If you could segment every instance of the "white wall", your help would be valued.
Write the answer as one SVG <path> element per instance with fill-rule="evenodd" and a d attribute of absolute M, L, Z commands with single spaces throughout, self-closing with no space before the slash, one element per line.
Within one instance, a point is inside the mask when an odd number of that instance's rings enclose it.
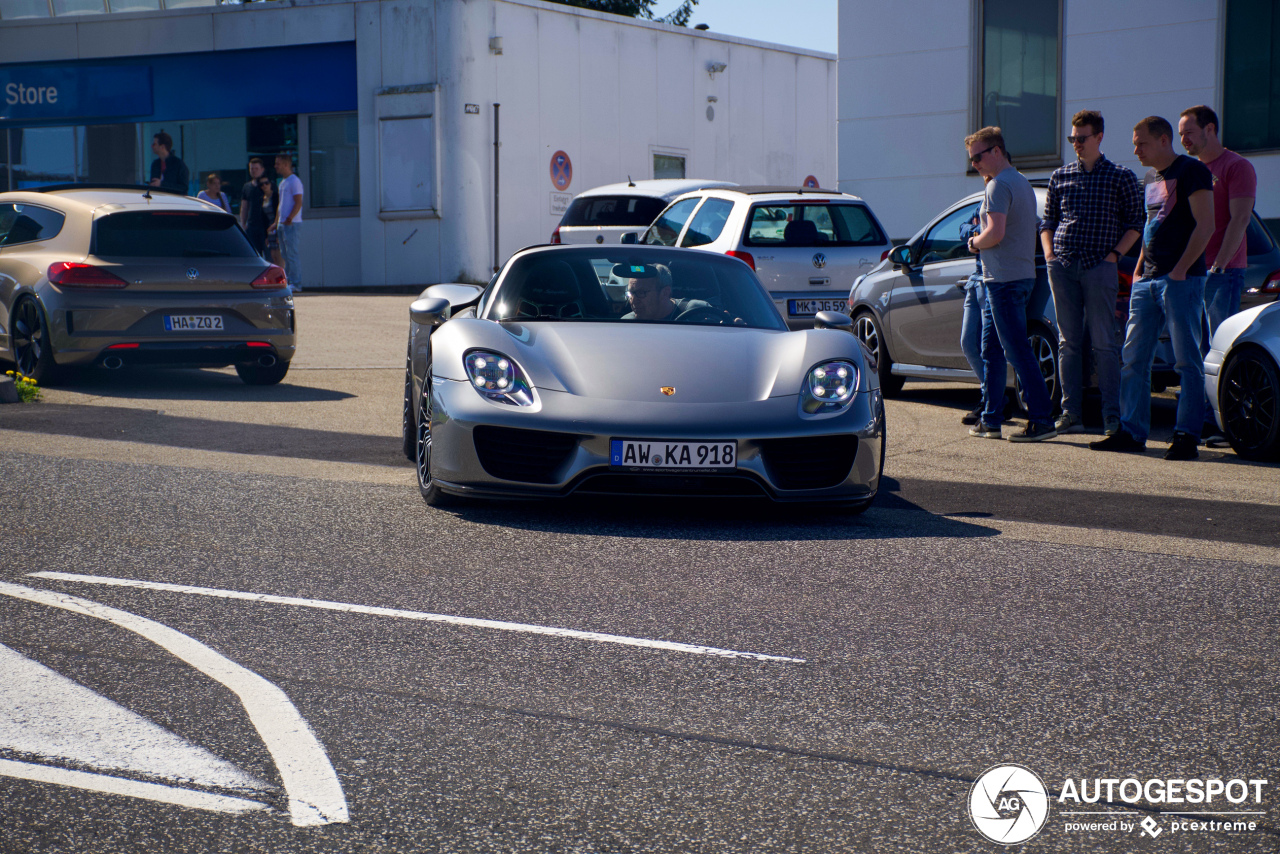
<path fill-rule="evenodd" d="M 840 189 L 866 197 L 894 238 L 907 238 L 948 203 L 981 187 L 979 179 L 965 176 L 963 137 L 973 131 L 974 58 L 972 45 L 974 4 L 957 0 L 839 0 L 839 135 Z M 1102 111 L 1107 128 L 1102 152 L 1141 175 L 1145 171 L 1132 155 L 1132 125 L 1148 115 L 1162 115 L 1176 127 L 1179 112 L 1201 102 L 1221 110 L 1222 43 L 1219 0 L 1063 0 L 1062 128 L 1070 128 L 1070 117 L 1081 108 Z M 1249 154 L 1259 176 L 1258 215 L 1280 218 L 1280 154 Z M 1030 177 L 1046 177 L 1052 170 L 1027 170 Z M 1064 157 L 1074 156 L 1063 139 Z"/>
<path fill-rule="evenodd" d="M 564 149 L 574 164 L 570 195 L 605 183 L 652 177 L 653 151 L 683 154 L 688 177 L 797 185 L 810 173 L 829 187 L 837 180 L 836 65 L 832 56 L 529 0 L 291 0 L 290 4 L 253 4 L 0 23 L 0 49 L 7 62 L 34 62 L 355 40 L 357 51 L 361 202 L 359 218 L 307 219 L 302 250 L 307 285 L 420 285 L 457 279 L 487 281 L 493 260 L 493 102 L 501 103 L 500 259 L 528 244 L 546 242 L 560 218 L 551 211 L 550 155 Z M 440 217 L 389 219 L 380 218 L 376 102 L 380 89 L 436 84 Z M 727 70 L 711 78 L 706 69 L 711 61 L 727 63 Z M 503 37 L 503 55 L 490 53 L 491 36 Z M 707 97 L 715 96 L 713 121 L 706 118 Z M 480 114 L 465 114 L 465 104 L 480 104 Z"/>

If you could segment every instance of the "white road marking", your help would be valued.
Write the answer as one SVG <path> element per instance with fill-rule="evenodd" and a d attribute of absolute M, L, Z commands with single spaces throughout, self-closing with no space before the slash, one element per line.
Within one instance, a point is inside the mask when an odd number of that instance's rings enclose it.
<path fill-rule="evenodd" d="M 28 576 L 44 579 L 97 584 L 305 607 L 349 613 L 446 623 L 456 625 L 544 635 L 703 655 L 792 663 L 805 663 L 805 659 L 733 650 L 706 646 L 544 626 L 343 603 L 321 600 L 271 595 L 202 587 L 58 572 L 35 572 Z"/>
<path fill-rule="evenodd" d="M 204 644 L 178 631 L 146 618 L 66 594 L 0 582 L 0 594 L 104 620 L 146 638 L 228 688 L 237 695 L 277 766 L 288 797 L 292 823 L 300 827 L 348 821 L 348 809 L 342 788 L 322 746 L 311 729 L 282 690 L 257 674 L 231 661 Z"/>
<path fill-rule="evenodd" d="M 191 808 L 233 814 L 268 809 L 265 804 L 234 797 L 79 771 L 10 760 L 0 759 L 0 776 L 71 787 L 91 791 L 139 798 Z"/>
<path fill-rule="evenodd" d="M 177 784 L 188 784 L 249 793 L 266 791 L 273 787 L 221 758 L 44 665 L 0 643 L 0 746 L 34 758 L 67 761 L 102 772 L 126 771 Z"/>

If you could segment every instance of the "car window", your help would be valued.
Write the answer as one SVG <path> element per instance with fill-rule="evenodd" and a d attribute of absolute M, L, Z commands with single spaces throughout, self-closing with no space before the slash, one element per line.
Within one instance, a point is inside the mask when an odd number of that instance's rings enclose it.
<path fill-rule="evenodd" d="M 59 233 L 65 220 L 64 215 L 52 210 L 29 204 L 0 204 L 0 233 L 3 237 L 2 245 L 7 246 L 52 238 Z"/>
<path fill-rule="evenodd" d="M 695 197 L 678 201 L 669 207 L 652 225 L 646 233 L 642 242 L 651 245 L 674 246 L 681 230 L 702 197 Z"/>
<path fill-rule="evenodd" d="M 733 202 L 716 198 L 707 198 L 696 213 L 681 243 L 682 247 L 695 247 L 711 243 L 719 237 L 733 208 Z"/>
<path fill-rule="evenodd" d="M 629 226 L 646 227 L 652 223 L 664 207 L 664 201 L 660 198 L 636 196 L 593 196 L 576 198 L 570 205 L 561 222 L 561 226 Z"/>
<path fill-rule="evenodd" d="M 979 204 L 975 203 L 961 208 L 946 216 L 929 229 L 918 249 L 918 263 L 925 264 L 967 257 L 972 257 L 966 244 L 969 237 L 976 232 Z"/>
<path fill-rule="evenodd" d="M 1258 255 L 1270 252 L 1274 246 L 1274 242 L 1266 228 L 1255 214 L 1250 219 L 1246 233 L 1247 248 L 1246 255 Z"/>
<path fill-rule="evenodd" d="M 736 259 L 707 252 L 687 253 L 680 249 L 597 246 L 530 253 L 511 259 L 484 310 L 484 318 L 504 322 L 576 322 L 718 324 L 782 330 L 786 327 L 764 288 L 749 267 Z M 646 304 L 654 309 L 666 305 L 670 313 L 650 320 L 643 309 Z M 629 286 L 643 292 L 647 302 L 632 304 L 626 296 Z"/>
<path fill-rule="evenodd" d="M 96 221 L 92 254 L 104 257 L 153 257 L 198 258 L 225 257 L 248 258 L 256 257 L 256 253 L 233 216 L 223 214 L 180 211 L 133 211 L 108 215 Z"/>
<path fill-rule="evenodd" d="M 859 204 L 827 203 L 823 204 L 762 204 L 754 207 L 749 218 L 745 243 L 750 246 L 872 246 L 886 243 L 885 237 L 865 206 Z"/>

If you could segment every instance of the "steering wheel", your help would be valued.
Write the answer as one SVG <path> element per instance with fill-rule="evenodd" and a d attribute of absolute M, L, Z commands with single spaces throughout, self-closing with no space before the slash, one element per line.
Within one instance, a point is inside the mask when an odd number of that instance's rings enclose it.
<path fill-rule="evenodd" d="M 708 306 L 699 306 L 687 310 L 674 317 L 675 322 L 697 322 L 708 321 L 720 324 L 732 325 L 734 320 L 727 311 Z"/>

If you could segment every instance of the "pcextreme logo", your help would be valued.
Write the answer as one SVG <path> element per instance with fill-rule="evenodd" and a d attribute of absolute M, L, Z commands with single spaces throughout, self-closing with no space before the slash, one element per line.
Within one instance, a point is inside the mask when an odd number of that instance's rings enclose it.
<path fill-rule="evenodd" d="M 1032 838 L 1043 828 L 1049 814 L 1049 797 L 1043 782 L 1039 776 L 1021 765 L 1001 764 L 988 769 L 980 775 L 971 788 L 968 805 L 970 818 L 977 830 L 990 841 L 1005 845 L 1017 844 Z"/>

